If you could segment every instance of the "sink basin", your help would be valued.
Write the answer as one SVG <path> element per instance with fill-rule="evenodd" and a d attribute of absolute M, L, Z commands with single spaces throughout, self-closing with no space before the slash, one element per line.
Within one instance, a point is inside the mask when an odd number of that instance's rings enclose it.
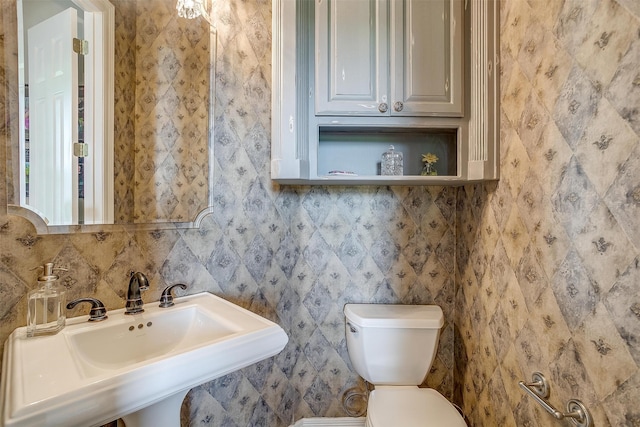
<path fill-rule="evenodd" d="M 203 310 L 200 306 L 194 304 L 188 305 L 180 304 L 169 310 L 156 310 L 152 313 L 143 313 L 133 318 L 122 315 L 103 325 L 87 325 L 83 328 L 71 329 L 64 334 L 84 377 L 97 376 L 113 370 L 123 369 L 136 364 L 152 360 L 167 354 L 184 351 L 197 347 L 204 343 L 213 343 L 231 336 L 242 331 L 239 325 Z"/>
<path fill-rule="evenodd" d="M 87 316 L 68 319 L 66 327 L 57 335 L 31 338 L 26 338 L 26 328 L 17 328 L 5 342 L 2 375 L 2 426 L 96 426 L 123 417 L 127 426 L 179 426 L 180 405 L 189 389 L 274 355 L 283 349 L 288 339 L 282 328 L 270 321 L 212 294 L 202 293 L 175 299 L 174 307 L 160 309 L 157 303 L 146 303 L 144 312 L 136 315 L 124 315 L 124 310 L 110 311 L 107 320 L 98 323 L 86 322 Z"/>

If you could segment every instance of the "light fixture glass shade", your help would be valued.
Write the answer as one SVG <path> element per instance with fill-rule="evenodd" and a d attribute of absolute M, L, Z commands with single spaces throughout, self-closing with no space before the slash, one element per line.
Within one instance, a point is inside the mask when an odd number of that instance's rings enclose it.
<path fill-rule="evenodd" d="M 204 3 L 204 0 L 178 0 L 176 6 L 178 12 L 178 16 L 183 18 L 192 19 L 198 18 L 199 16 L 203 16 L 208 23 L 209 21 Z"/>

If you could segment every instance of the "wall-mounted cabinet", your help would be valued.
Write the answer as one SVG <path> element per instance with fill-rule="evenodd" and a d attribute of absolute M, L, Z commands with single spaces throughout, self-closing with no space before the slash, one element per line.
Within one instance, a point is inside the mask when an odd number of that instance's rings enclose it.
<path fill-rule="evenodd" d="M 426 115 L 463 116 L 463 73 L 462 66 L 464 10 L 462 1 L 432 0 L 378 1 L 326 0 L 315 3 L 315 111 L 316 115 L 421 116 Z"/>
<path fill-rule="evenodd" d="M 497 61 L 498 3 L 494 0 L 307 0 L 273 0 L 273 38 L 272 179 L 282 183 L 361 184 L 461 184 L 472 181 L 498 179 L 498 88 L 496 68 Z M 404 176 L 380 176 L 380 158 L 390 145 L 404 154 Z M 426 152 L 438 156 L 437 175 L 421 176 L 422 156 Z"/>

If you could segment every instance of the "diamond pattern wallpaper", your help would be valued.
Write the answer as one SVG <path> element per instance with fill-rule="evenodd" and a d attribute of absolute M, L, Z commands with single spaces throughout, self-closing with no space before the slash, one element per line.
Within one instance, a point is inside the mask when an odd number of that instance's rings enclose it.
<path fill-rule="evenodd" d="M 365 387 L 351 367 L 345 344 L 343 306 L 348 302 L 436 303 L 442 306 L 446 317 L 437 359 L 425 384 L 437 388 L 447 397 L 453 397 L 453 323 L 455 260 L 455 208 L 457 189 L 437 187 L 280 187 L 271 182 L 269 172 L 270 147 L 271 3 L 267 1 L 215 2 L 215 20 L 218 27 L 216 69 L 213 214 L 205 217 L 198 229 L 152 229 L 118 228 L 96 233 L 38 236 L 28 221 L 4 214 L 0 217 L 0 340 L 26 321 L 26 292 L 36 283 L 36 272 L 30 269 L 49 260 L 70 270 L 61 277 L 71 299 L 88 295 L 101 299 L 109 309 L 123 308 L 129 269 L 146 272 L 152 287 L 142 295 L 145 302 L 157 301 L 164 286 L 179 282 L 188 283 L 188 293 L 210 291 L 279 323 L 290 337 L 287 347 L 277 356 L 191 390 L 182 408 L 183 425 L 256 426 L 286 426 L 305 416 L 345 416 L 341 398 L 346 389 Z M 132 141 L 147 129 L 136 105 L 140 89 L 146 85 L 138 68 L 146 63 L 131 32 L 158 33 L 144 17 L 158 14 L 177 40 L 188 36 L 168 18 L 173 0 L 149 9 L 150 1 L 117 0 L 116 5 L 116 188 L 120 221 L 137 217 L 132 185 L 146 170 L 138 171 L 138 156 Z M 15 77 L 15 61 L 11 59 L 12 33 L 6 32 L 3 47 L 9 58 L 4 70 L 8 83 Z M 9 120 L 2 129 L 10 141 L 17 123 Z M 170 69 L 184 68 L 186 64 L 169 61 Z M 178 150 L 179 143 L 155 149 Z M 4 2 L 5 13 L 16 13 Z M 82 307 L 69 316 L 85 314 Z M 156 131 L 164 142 L 163 126 Z M 159 183 L 174 181 L 167 175 Z M 169 43 L 154 48 L 164 51 Z M 171 120 L 169 113 L 158 119 Z"/>
<path fill-rule="evenodd" d="M 209 26 L 202 20 L 193 22 L 177 17 L 174 2 L 146 0 L 137 2 L 136 14 L 135 51 L 136 64 L 135 101 L 134 207 L 133 220 L 138 223 L 167 222 L 192 222 L 208 205 L 209 159 L 208 138 L 210 73 L 210 48 Z"/>
<path fill-rule="evenodd" d="M 164 0 L 114 0 L 116 20 L 115 43 L 115 168 L 115 223 L 191 222 L 208 206 L 209 158 L 208 135 L 211 80 L 209 26 L 203 21 L 190 22 L 177 16 L 174 3 Z"/>
<path fill-rule="evenodd" d="M 519 389 L 517 383 L 539 370 L 550 381 L 551 403 L 563 410 L 569 398 L 581 399 L 592 413 L 595 427 L 640 425 L 640 257 L 640 186 L 640 4 L 636 1 L 592 0 L 509 0 L 501 2 L 501 180 L 495 185 L 463 187 L 458 194 L 455 342 L 455 400 L 461 402 L 474 426 L 549 426 L 555 421 Z"/>
<path fill-rule="evenodd" d="M 460 404 L 474 426 L 548 426 L 554 421 L 520 391 L 516 382 L 529 379 L 532 371 L 542 371 L 551 382 L 552 402 L 561 407 L 570 396 L 584 400 L 600 427 L 639 424 L 640 375 L 639 204 L 640 8 L 635 0 L 505 0 L 501 2 L 501 180 L 497 183 L 460 187 L 364 187 L 278 186 L 269 177 L 271 74 L 271 2 L 267 0 L 227 0 L 214 2 L 217 37 L 213 195 L 214 210 L 197 229 L 112 229 L 94 233 L 39 236 L 23 218 L 0 214 L 0 341 L 26 322 L 26 293 L 37 281 L 33 267 L 51 260 L 70 269 L 62 278 L 71 298 L 90 296 L 103 300 L 109 309 L 123 308 L 129 269 L 144 271 L 152 285 L 143 295 L 145 302 L 157 301 L 164 286 L 179 282 L 189 283 L 188 293 L 211 291 L 281 324 L 290 341 L 279 355 L 190 390 L 182 408 L 182 425 L 284 427 L 305 416 L 345 416 L 341 395 L 350 388 L 364 389 L 364 384 L 352 370 L 345 344 L 342 306 L 348 302 L 438 303 L 446 317 L 437 357 L 425 383 Z M 131 143 L 137 132 L 135 117 L 136 46 L 123 32 L 139 31 L 136 10 L 145 0 L 114 0 L 118 17 L 116 73 L 116 186 L 123 218 L 133 217 L 134 152 Z M 13 15 L 16 3 L 2 1 L 0 110 L 4 113 L 0 133 L 9 143 L 15 139 L 17 122 L 10 105 L 15 101 L 17 82 Z M 0 174 L 5 174 L 7 154 L 0 149 Z M 6 201 L 7 187 L 1 179 L 0 198 Z"/>

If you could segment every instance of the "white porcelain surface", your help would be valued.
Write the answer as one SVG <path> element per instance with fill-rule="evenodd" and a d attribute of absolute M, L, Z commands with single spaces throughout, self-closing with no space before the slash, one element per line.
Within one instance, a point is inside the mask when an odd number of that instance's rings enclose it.
<path fill-rule="evenodd" d="M 432 364 L 437 351 L 440 328 L 443 323 L 443 312 L 438 306 L 428 305 L 346 304 L 344 310 L 346 318 L 346 339 L 349 356 L 355 370 L 362 378 L 375 385 L 418 385 L 422 383 Z"/>
<path fill-rule="evenodd" d="M 366 427 L 395 427 L 399 426 L 406 427 L 467 427 L 464 419 L 450 402 L 435 390 L 427 388 L 392 386 L 394 387 L 379 387 L 372 391 L 369 397 L 368 412 L 366 422 Z"/>
<path fill-rule="evenodd" d="M 145 312 L 134 316 L 124 315 L 123 310 L 110 311 L 108 320 L 97 323 L 87 322 L 87 316 L 68 319 L 66 328 L 55 336 L 25 338 L 25 328 L 17 328 L 5 343 L 2 374 L 2 422 L 4 426 L 88 426 L 101 424 L 139 410 L 178 393 L 277 354 L 283 349 L 288 339 L 282 328 L 272 322 L 209 293 L 202 293 L 175 299 L 174 307 L 162 309 L 155 303 L 145 303 Z"/>
<path fill-rule="evenodd" d="M 354 324 L 362 327 L 383 328 L 409 328 L 432 329 L 440 329 L 444 323 L 443 311 L 438 305 L 413 305 L 391 304 L 346 304 L 344 308 L 345 315 L 347 319 Z"/>
<path fill-rule="evenodd" d="M 465 421 L 452 404 L 438 392 L 432 389 L 418 388 L 424 379 L 432 364 L 437 350 L 440 330 L 444 323 L 442 310 L 437 306 L 431 305 L 346 304 L 344 310 L 346 321 L 346 336 L 349 355 L 356 372 L 366 380 L 376 386 L 369 396 L 367 407 L 366 427 L 466 427 Z"/>
<path fill-rule="evenodd" d="M 232 321 L 222 318 L 213 317 L 196 305 L 178 305 L 166 310 L 157 310 L 151 314 L 148 310 L 132 319 L 131 316 L 119 316 L 107 325 L 87 325 L 87 327 L 68 330 L 65 336 L 75 358 L 82 370 L 83 375 L 89 377 L 99 375 L 107 371 L 120 369 L 138 363 L 153 359 L 172 352 L 195 347 L 202 343 L 219 341 L 241 331 L 240 327 Z"/>
<path fill-rule="evenodd" d="M 350 417 L 345 417 L 331 418 L 326 417 L 322 418 L 304 418 L 299 420 L 294 424 L 288 427 L 365 427 L 365 417 L 354 418 Z"/>

